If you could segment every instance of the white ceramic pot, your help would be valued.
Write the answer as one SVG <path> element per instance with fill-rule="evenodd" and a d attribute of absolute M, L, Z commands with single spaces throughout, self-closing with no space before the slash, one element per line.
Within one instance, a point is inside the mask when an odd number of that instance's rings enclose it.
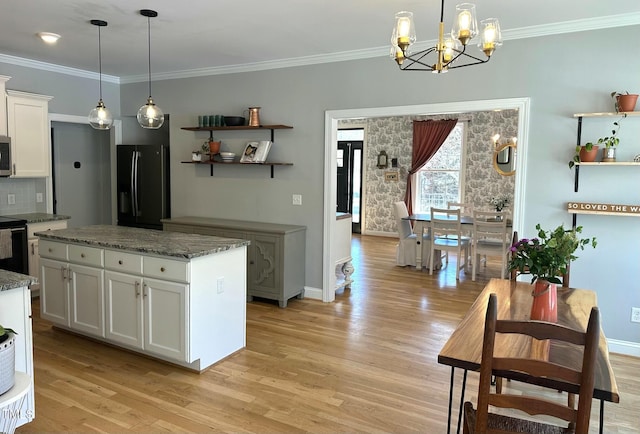
<path fill-rule="evenodd" d="M 12 388 L 15 382 L 15 335 L 11 334 L 10 338 L 1 343 L 0 344 L 0 395 L 3 394 Z"/>

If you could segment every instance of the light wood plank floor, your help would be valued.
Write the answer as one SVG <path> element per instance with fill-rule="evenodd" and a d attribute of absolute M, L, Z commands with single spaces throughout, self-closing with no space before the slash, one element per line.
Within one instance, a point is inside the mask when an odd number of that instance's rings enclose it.
<path fill-rule="evenodd" d="M 395 239 L 362 236 L 354 238 L 353 245 L 355 271 L 353 288 L 340 293 L 334 303 L 292 299 L 285 310 L 267 301 L 248 303 L 247 347 L 200 375 L 53 329 L 51 324 L 39 318 L 39 304 L 34 302 L 36 421 L 17 429 L 18 433 L 69 432 L 231 432 L 284 433 L 302 432 L 445 433 L 450 370 L 437 363 L 437 354 L 459 321 L 489 278 L 499 276 L 498 265 L 490 262 L 487 268 L 481 268 L 477 283 L 465 276 L 456 284 L 454 263 L 444 270 L 431 276 L 425 271 L 395 266 Z M 605 405 L 605 433 L 639 433 L 640 427 L 640 359 L 611 355 L 620 391 L 621 403 Z M 477 386 L 477 374 L 470 374 L 468 393 L 472 400 Z M 598 405 L 594 405 L 591 433 L 597 432 Z"/>

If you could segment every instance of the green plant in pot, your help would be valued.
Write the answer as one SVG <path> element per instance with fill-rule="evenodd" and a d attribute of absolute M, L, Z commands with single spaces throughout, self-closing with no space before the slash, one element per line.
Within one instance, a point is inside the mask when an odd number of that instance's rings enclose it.
<path fill-rule="evenodd" d="M 577 249 L 584 250 L 585 247 L 590 245 L 595 248 L 597 243 L 595 238 L 580 238 L 579 235 L 582 231 L 582 226 L 567 230 L 561 225 L 552 230 L 543 230 L 541 224 L 536 224 L 537 238 L 529 239 L 525 238 L 518 241 L 511 247 L 512 255 L 508 265 L 510 271 L 515 271 L 519 274 L 530 274 L 532 278 L 531 283 L 535 285 L 532 294 L 533 299 L 530 319 L 557 322 L 557 284 L 562 283 L 560 276 L 566 275 L 570 262 L 578 258 L 575 254 Z"/>
<path fill-rule="evenodd" d="M 614 100 L 615 108 L 616 112 L 630 112 L 634 111 L 638 98 L 639 94 L 631 94 L 627 91 L 623 93 L 617 92 L 615 91 L 611 93 L 611 96 Z"/>
<path fill-rule="evenodd" d="M 10 338 L 11 334 L 17 335 L 17 334 L 14 330 L 10 328 L 6 328 L 1 325 L 0 326 L 0 343 L 4 342 L 5 341 Z"/>
<path fill-rule="evenodd" d="M 576 163 L 585 162 L 592 162 L 596 159 L 599 146 L 604 146 L 603 155 L 603 161 L 608 162 L 615 161 L 615 150 L 619 143 L 619 137 L 617 137 L 620 127 L 620 121 L 627 116 L 623 114 L 619 121 L 614 121 L 610 136 L 602 137 L 595 142 L 589 142 L 582 146 L 578 144 L 575 149 L 575 153 L 573 159 L 569 161 L 569 168 L 572 168 Z"/>

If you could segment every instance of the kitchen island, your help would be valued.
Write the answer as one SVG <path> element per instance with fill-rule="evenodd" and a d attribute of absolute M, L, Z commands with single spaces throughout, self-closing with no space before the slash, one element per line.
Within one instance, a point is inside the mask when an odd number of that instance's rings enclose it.
<path fill-rule="evenodd" d="M 41 316 L 53 322 L 57 327 L 113 344 L 197 371 L 201 371 L 246 345 L 246 249 L 249 242 L 244 240 L 116 226 L 95 225 L 86 227 L 39 232 L 41 267 Z"/>

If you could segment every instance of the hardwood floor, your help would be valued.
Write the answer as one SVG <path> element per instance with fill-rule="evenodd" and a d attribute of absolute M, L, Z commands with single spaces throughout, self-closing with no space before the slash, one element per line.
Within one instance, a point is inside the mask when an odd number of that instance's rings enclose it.
<path fill-rule="evenodd" d="M 499 275 L 498 265 L 490 262 L 487 268 L 480 267 L 476 283 L 465 273 L 456 285 L 455 263 L 435 275 L 395 266 L 395 239 L 362 236 L 353 238 L 354 287 L 337 295 L 335 303 L 292 299 L 285 310 L 267 301 L 247 303 L 247 347 L 201 374 L 197 374 L 50 328 L 51 324 L 39 318 L 39 303 L 34 301 L 36 420 L 16 430 L 21 433 L 64 432 L 235 432 L 276 433 L 304 432 L 445 433 L 450 369 L 437 363 L 437 354 L 488 279 Z M 640 359 L 612 354 L 611 358 L 620 391 L 621 404 L 605 404 L 605 433 L 640 433 Z M 470 373 L 467 394 L 474 401 L 478 377 Z M 599 406 L 595 402 L 590 433 L 597 433 Z M 507 388 L 520 386 L 508 383 Z"/>

